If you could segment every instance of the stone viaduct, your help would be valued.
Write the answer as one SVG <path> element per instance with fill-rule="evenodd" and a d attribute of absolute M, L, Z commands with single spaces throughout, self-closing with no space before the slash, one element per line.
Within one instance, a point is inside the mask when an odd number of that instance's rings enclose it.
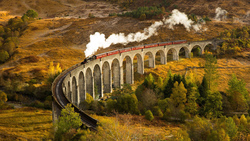
<path fill-rule="evenodd" d="M 210 49 L 215 50 L 217 46 L 221 41 L 213 39 L 215 40 L 199 41 L 180 44 L 163 46 L 141 49 L 128 52 L 121 53 L 109 56 L 94 60 L 82 65 L 80 65 L 76 68 L 68 73 L 62 83 L 62 88 L 63 92 L 66 96 L 74 105 L 78 106 L 86 97 L 86 93 L 88 93 L 94 97 L 102 97 L 104 93 L 111 93 L 113 88 L 121 87 L 124 83 L 123 77 L 125 72 L 125 83 L 132 84 L 134 83 L 134 68 L 133 61 L 136 57 L 137 63 L 135 64 L 137 67 L 137 72 L 144 75 L 144 57 L 147 56 L 148 58 L 148 66 L 154 68 L 155 66 L 155 62 L 156 54 L 160 55 L 160 60 L 161 64 L 167 64 L 167 56 L 170 51 L 172 60 L 179 60 L 179 54 L 181 50 L 185 52 L 185 57 L 188 58 L 193 48 L 200 47 L 200 55 L 204 52 L 206 47 L 210 47 Z M 124 62 L 122 61 L 127 60 Z"/>

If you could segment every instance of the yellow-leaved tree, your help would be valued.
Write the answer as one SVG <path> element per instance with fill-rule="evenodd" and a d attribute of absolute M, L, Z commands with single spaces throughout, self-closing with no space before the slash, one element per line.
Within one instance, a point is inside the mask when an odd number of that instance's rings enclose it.
<path fill-rule="evenodd" d="M 62 72 L 62 70 L 60 66 L 60 64 L 59 62 L 55 68 L 53 62 L 50 62 L 49 68 L 48 71 L 48 83 L 51 83 L 49 84 L 53 83 L 54 79 Z"/>

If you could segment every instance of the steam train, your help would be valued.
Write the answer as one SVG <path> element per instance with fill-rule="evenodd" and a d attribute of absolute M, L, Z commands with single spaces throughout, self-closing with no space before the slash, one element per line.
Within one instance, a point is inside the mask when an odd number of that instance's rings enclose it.
<path fill-rule="evenodd" d="M 188 41 L 184 40 L 178 40 L 176 41 L 163 42 L 157 43 L 149 44 L 138 46 L 126 48 L 121 49 L 117 50 L 115 50 L 108 52 L 95 55 L 94 55 L 90 57 L 85 58 L 83 62 L 80 63 L 83 64 L 84 64 L 88 62 L 93 60 L 102 58 L 104 57 L 113 55 L 125 52 L 129 52 L 129 51 L 142 49 L 146 48 L 150 48 L 154 47 L 163 46 L 172 45 L 185 43 Z"/>

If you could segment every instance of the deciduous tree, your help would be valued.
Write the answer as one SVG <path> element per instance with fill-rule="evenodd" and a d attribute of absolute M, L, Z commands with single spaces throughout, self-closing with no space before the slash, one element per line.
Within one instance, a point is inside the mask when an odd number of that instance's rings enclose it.
<path fill-rule="evenodd" d="M 79 113 L 74 112 L 74 108 L 70 106 L 72 105 L 71 104 L 67 104 L 67 106 L 65 106 L 65 109 L 62 109 L 61 114 L 61 115 L 58 120 L 56 124 L 56 127 L 55 140 L 62 140 L 62 135 L 67 132 L 71 129 L 76 129 L 80 128 L 80 127 L 82 124 L 81 119 Z"/>
<path fill-rule="evenodd" d="M 228 82 L 228 86 L 227 93 L 229 97 L 229 101 L 231 102 L 231 107 L 236 111 L 246 111 L 248 110 L 248 106 L 249 96 L 246 86 L 246 83 L 242 80 L 238 80 L 235 74 L 233 74 L 231 79 Z"/>

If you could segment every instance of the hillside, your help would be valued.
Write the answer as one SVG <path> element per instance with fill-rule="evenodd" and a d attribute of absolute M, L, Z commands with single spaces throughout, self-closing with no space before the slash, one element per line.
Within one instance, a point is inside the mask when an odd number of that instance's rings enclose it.
<path fill-rule="evenodd" d="M 206 16 L 211 20 L 204 23 L 200 23 L 201 30 L 197 31 L 193 29 L 189 31 L 181 24 L 174 25 L 172 30 L 168 25 L 160 26 L 155 34 L 149 38 L 140 42 L 131 42 L 126 45 L 120 44 L 112 45 L 108 48 L 104 49 L 99 49 L 96 53 L 100 53 L 121 48 L 166 41 L 180 40 L 195 41 L 211 39 L 219 36 L 221 32 L 243 27 L 250 24 L 250 0 L 244 0 L 171 0 L 84 0 L 0 0 L 0 26 L 5 26 L 11 18 L 19 19 L 28 9 L 34 9 L 39 15 L 37 18 L 29 20 L 26 27 L 18 35 L 18 43 L 13 54 L 5 63 L 0 64 L 0 90 L 6 91 L 8 99 L 39 108 L 51 109 L 51 86 L 48 78 L 50 70 L 49 67 L 51 62 L 55 67 L 59 62 L 62 71 L 84 60 L 85 56 L 86 45 L 90 42 L 90 36 L 97 32 L 104 33 L 106 38 L 112 34 L 124 33 L 126 36 L 130 33 L 142 32 L 156 22 L 162 21 L 161 17 L 155 17 L 151 19 L 141 20 L 135 18 L 118 16 L 114 13 L 123 13 L 131 11 L 143 6 L 156 6 L 161 9 L 165 9 L 165 14 L 164 18 L 168 19 L 173 9 L 177 9 L 181 12 L 185 12 L 189 16 L 195 16 L 199 19 Z M 0 110 L 0 140 L 37 140 L 42 139 L 47 140 L 53 138 L 51 111 L 24 107 L 19 109 Z M 119 115 L 118 119 L 114 115 L 110 117 L 92 116 L 109 125 L 110 120 L 115 126 L 118 120 L 121 125 L 119 129 L 126 129 L 119 134 L 126 132 L 139 134 L 145 137 L 152 137 L 156 135 L 160 139 L 165 139 L 171 137 L 173 132 L 177 132 L 183 125 L 167 122 L 162 120 L 158 117 L 152 122 L 147 121 L 143 116 L 132 115 Z M 218 56 L 218 73 L 220 76 L 218 80 L 218 87 L 219 91 L 225 92 L 228 85 L 228 81 L 234 72 L 239 79 L 246 81 L 246 88 L 250 91 L 250 51 L 244 51 L 233 55 L 228 55 Z M 175 74 L 187 74 L 194 73 L 197 80 L 201 82 L 204 72 L 204 68 L 197 68 L 186 70 L 187 67 L 198 67 L 205 62 L 204 57 L 195 57 L 197 58 L 185 59 L 182 58 L 178 61 L 167 62 L 167 65 L 160 65 L 158 60 L 156 68 L 145 68 L 145 75 L 140 75 L 135 72 L 135 84 L 131 85 L 134 91 L 144 80 L 144 78 L 151 73 L 157 81 L 158 77 L 166 78 L 169 69 Z M 226 18 L 220 21 L 215 20 L 216 10 L 219 7 L 227 11 Z M 112 12 L 114 16 L 109 16 Z M 103 139 L 102 135 L 99 140 Z M 0 44 L 2 40 L 0 37 Z"/>
<path fill-rule="evenodd" d="M 89 36 L 97 32 L 104 33 L 107 37 L 113 33 L 125 33 L 125 35 L 130 33 L 141 32 L 159 19 L 141 21 L 137 19 L 126 17 L 116 17 L 118 16 L 107 17 L 108 13 L 120 12 L 121 3 L 115 3 L 111 4 L 103 1 L 99 1 L 63 0 L 58 0 L 30 1 L 26 0 L 14 1 L 1 0 L 0 3 L 0 8 L 3 10 L 8 10 L 7 15 L 1 15 L 3 24 L 7 22 L 8 18 L 12 18 L 17 15 L 21 16 L 26 10 L 31 8 L 36 10 L 42 19 L 30 21 L 28 26 L 19 38 L 20 43 L 14 55 L 4 64 L 0 64 L 0 73 L 5 75 L 5 77 L 13 78 L 13 76 L 21 76 L 23 81 L 28 81 L 31 79 L 36 79 L 42 81 L 46 78 L 49 64 L 52 60 L 55 64 L 60 63 L 62 69 L 66 69 L 71 66 L 82 61 L 85 57 L 83 52 L 86 48 L 86 44 L 90 41 Z M 119 48 L 133 46 L 141 44 L 146 44 L 171 40 L 185 39 L 189 41 L 193 41 L 211 39 L 218 36 L 220 32 L 231 29 L 243 26 L 249 23 L 236 21 L 230 16 L 225 21 L 218 21 L 214 20 L 215 10 L 217 6 L 220 6 L 228 11 L 228 15 L 235 14 L 239 17 L 247 16 L 249 9 L 249 2 L 245 1 L 232 1 L 234 6 L 228 9 L 227 5 L 231 2 L 218 1 L 220 2 L 202 0 L 193 2 L 187 2 L 183 0 L 179 0 L 166 7 L 166 11 L 169 11 L 173 9 L 173 5 L 181 11 L 187 12 L 187 14 L 196 13 L 195 10 L 203 15 L 199 8 L 206 6 L 210 7 L 210 11 L 206 14 L 212 21 L 202 25 L 203 31 L 194 32 L 194 30 L 188 31 L 181 25 L 174 26 L 174 30 L 168 28 L 168 26 L 163 26 L 158 29 L 158 34 L 151 37 L 139 43 L 135 42 L 130 43 L 125 46 L 121 44 L 113 45 L 107 49 L 99 50 L 98 53 Z M 140 6 L 144 6 L 141 1 L 139 0 L 129 5 L 129 9 L 134 9 Z M 82 19 L 88 16 L 90 11 L 97 18 L 90 18 Z M 155 2 L 148 5 L 144 3 L 146 6 L 155 5 L 159 5 L 161 1 L 153 1 Z M 246 11 L 244 12 L 238 13 L 234 11 Z M 89 12 L 85 11 L 91 9 Z"/>

